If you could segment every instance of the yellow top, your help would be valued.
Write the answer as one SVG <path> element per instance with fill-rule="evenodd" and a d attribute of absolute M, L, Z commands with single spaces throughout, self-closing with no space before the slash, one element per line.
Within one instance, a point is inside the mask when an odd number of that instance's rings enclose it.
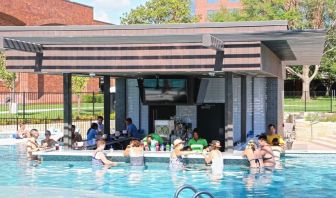
<path fill-rule="evenodd" d="M 279 142 L 280 145 L 284 145 L 285 143 L 282 137 L 280 136 L 282 135 L 274 134 L 272 135 L 267 135 L 267 143 L 271 145 L 273 145 L 272 142 L 274 138 L 278 138 Z"/>

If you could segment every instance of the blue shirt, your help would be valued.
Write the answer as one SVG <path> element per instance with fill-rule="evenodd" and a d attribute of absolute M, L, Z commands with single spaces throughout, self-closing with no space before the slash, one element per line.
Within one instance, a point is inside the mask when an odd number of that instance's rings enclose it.
<path fill-rule="evenodd" d="M 140 135 L 135 125 L 133 123 L 128 125 L 126 130 L 127 130 L 128 133 L 130 133 L 132 137 L 139 139 L 140 137 Z"/>
<path fill-rule="evenodd" d="M 96 135 L 98 134 L 97 131 L 97 130 L 91 128 L 88 133 L 87 136 L 87 141 L 95 139 Z"/>

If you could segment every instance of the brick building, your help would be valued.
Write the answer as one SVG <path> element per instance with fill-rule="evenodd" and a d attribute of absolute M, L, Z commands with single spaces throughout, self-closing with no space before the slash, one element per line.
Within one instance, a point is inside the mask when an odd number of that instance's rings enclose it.
<path fill-rule="evenodd" d="M 41 0 L 0 0 L 0 26 L 28 26 L 73 25 L 106 25 L 106 23 L 99 21 L 93 19 L 93 8 L 89 6 L 84 5 L 65 0 L 43 0 L 43 4 Z M 39 74 L 17 73 L 16 92 L 56 92 L 60 93 L 63 92 L 62 83 L 62 76 Z M 91 78 L 85 91 L 90 92 L 99 90 L 99 78 Z M 8 91 L 6 87 L 4 87 L 0 79 L 0 91 Z"/>
<path fill-rule="evenodd" d="M 234 12 L 241 8 L 242 6 L 242 4 L 240 0 L 192 0 L 192 12 L 196 15 L 201 17 L 200 20 L 202 22 L 207 22 L 208 20 L 208 16 L 219 10 L 222 6 L 223 7 L 227 8 L 230 12 Z"/>

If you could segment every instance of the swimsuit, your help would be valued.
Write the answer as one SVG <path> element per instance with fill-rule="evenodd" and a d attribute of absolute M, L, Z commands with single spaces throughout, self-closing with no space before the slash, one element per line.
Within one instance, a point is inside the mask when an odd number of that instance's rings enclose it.
<path fill-rule="evenodd" d="M 185 166 L 184 160 L 183 160 L 182 156 L 172 157 L 171 155 L 170 159 L 170 163 L 169 167 L 172 168 L 184 168 Z"/>
<path fill-rule="evenodd" d="M 216 157 L 212 159 L 212 165 L 211 163 L 212 173 L 215 174 L 222 175 L 223 173 L 224 164 L 223 163 L 223 158 L 221 153 L 216 153 L 220 156 L 218 157 Z"/>
<path fill-rule="evenodd" d="M 100 159 L 96 159 L 96 156 L 98 152 L 93 155 L 95 156 L 92 156 L 92 165 L 95 165 L 100 166 L 104 165 L 103 161 Z"/>

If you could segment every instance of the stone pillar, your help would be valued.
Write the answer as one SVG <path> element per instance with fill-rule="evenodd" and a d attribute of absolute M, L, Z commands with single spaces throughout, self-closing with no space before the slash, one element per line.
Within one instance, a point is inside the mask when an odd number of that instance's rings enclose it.
<path fill-rule="evenodd" d="M 233 75 L 231 72 L 227 72 L 226 74 L 225 72 L 225 151 L 228 152 L 232 152 L 233 150 Z"/>
<path fill-rule="evenodd" d="M 246 76 L 242 76 L 241 79 L 241 142 L 246 142 L 247 130 L 247 83 Z"/>
<path fill-rule="evenodd" d="M 116 130 L 120 131 L 125 129 L 125 125 L 124 121 L 126 117 L 126 79 L 125 79 L 120 78 L 116 79 L 116 90 L 115 101 L 116 99 L 115 112 L 116 116 L 115 120 L 115 124 Z"/>
<path fill-rule="evenodd" d="M 110 120 L 111 106 L 111 102 L 110 85 L 110 76 L 104 76 L 104 85 L 103 89 L 104 93 L 104 134 L 108 135 L 106 136 L 109 137 L 110 135 Z"/>
<path fill-rule="evenodd" d="M 266 79 L 266 97 L 267 95 L 266 104 L 266 128 L 267 130 L 267 125 L 272 124 L 274 124 L 277 128 L 278 133 L 282 135 L 283 135 L 283 80 L 276 78 L 271 77 Z"/>
<path fill-rule="evenodd" d="M 71 74 L 65 73 L 67 74 L 63 74 L 63 104 L 64 112 L 63 110 L 64 120 L 64 144 L 65 148 L 71 148 L 72 141 L 70 140 L 72 139 L 71 135 L 72 115 L 72 74 Z"/>

